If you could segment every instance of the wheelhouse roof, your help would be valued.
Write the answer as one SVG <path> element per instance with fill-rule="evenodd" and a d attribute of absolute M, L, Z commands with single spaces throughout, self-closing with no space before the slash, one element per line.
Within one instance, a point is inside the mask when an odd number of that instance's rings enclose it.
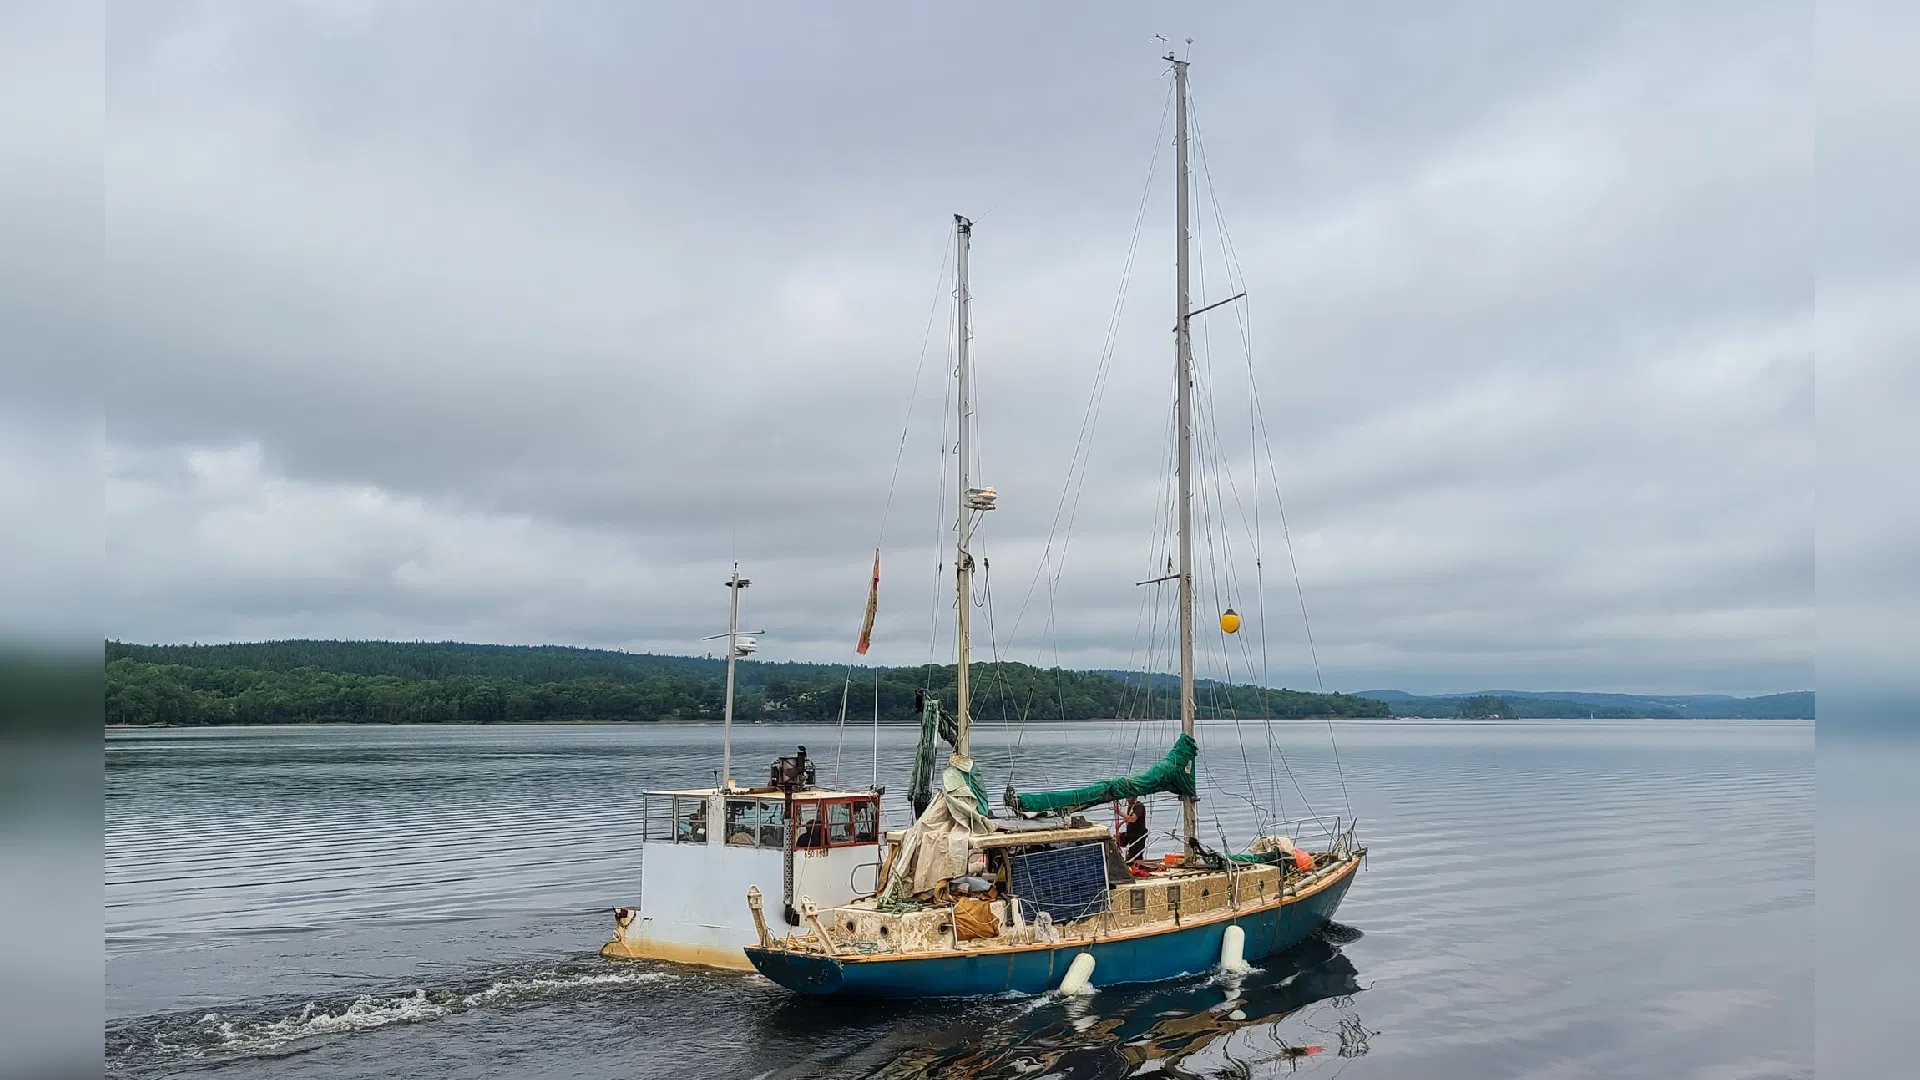
<path fill-rule="evenodd" d="M 731 799 L 752 799 L 766 801 L 783 801 L 787 794 L 778 788 L 739 788 L 728 790 L 713 788 L 699 789 L 667 790 L 646 790 L 641 794 L 652 797 L 687 797 L 704 798 L 719 794 Z M 843 791 L 816 789 L 804 789 L 793 792 L 793 798 L 797 801 L 823 801 L 830 800 L 879 799 L 878 795 L 870 791 Z"/>

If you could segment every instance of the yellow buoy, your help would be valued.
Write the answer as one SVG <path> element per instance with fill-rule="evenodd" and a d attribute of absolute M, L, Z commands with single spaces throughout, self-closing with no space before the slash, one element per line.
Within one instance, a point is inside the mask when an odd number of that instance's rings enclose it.
<path fill-rule="evenodd" d="M 1230 635 L 1236 633 L 1241 624 L 1241 618 L 1232 608 L 1228 608 L 1220 617 L 1220 627 L 1223 632 Z"/>

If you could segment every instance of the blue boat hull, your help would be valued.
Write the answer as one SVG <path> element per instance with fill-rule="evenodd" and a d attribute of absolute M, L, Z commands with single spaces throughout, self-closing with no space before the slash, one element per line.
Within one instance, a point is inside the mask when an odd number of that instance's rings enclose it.
<path fill-rule="evenodd" d="M 1077 953 L 1090 952 L 1096 960 L 1091 984 L 1101 986 L 1159 981 L 1207 972 L 1217 965 L 1226 928 L 1239 925 L 1246 935 L 1244 957 L 1251 962 L 1291 949 L 1310 938 L 1334 916 L 1358 868 L 1350 865 L 1340 877 L 1309 895 L 1274 906 L 1250 910 L 1156 934 L 1039 947 L 1019 946 L 954 956 L 827 956 L 753 947 L 744 950 L 755 968 L 769 979 L 799 994 L 824 997 L 899 999 L 987 996 L 1011 992 L 1038 995 L 1057 987 Z"/>

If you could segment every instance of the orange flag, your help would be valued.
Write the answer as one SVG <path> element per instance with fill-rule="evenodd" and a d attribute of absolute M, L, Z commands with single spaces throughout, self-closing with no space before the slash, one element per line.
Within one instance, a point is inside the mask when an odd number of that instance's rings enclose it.
<path fill-rule="evenodd" d="M 858 654 L 865 655 L 869 652 L 871 635 L 877 612 L 878 590 L 880 578 L 880 551 L 876 548 L 872 572 L 870 590 L 863 622 L 856 650 Z"/>

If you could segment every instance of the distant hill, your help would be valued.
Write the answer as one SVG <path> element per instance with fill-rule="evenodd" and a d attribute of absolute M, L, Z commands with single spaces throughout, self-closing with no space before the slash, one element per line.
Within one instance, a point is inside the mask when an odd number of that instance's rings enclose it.
<path fill-rule="evenodd" d="M 1721 719 L 1742 718 L 1765 719 L 1809 719 L 1815 716 L 1815 693 L 1809 690 L 1743 698 L 1720 694 L 1670 695 L 1641 695 L 1568 691 L 1531 691 L 1489 690 L 1468 694 L 1419 696 L 1396 690 L 1362 690 L 1358 695 L 1387 703 L 1394 715 L 1413 717 L 1455 717 L 1464 702 L 1473 697 L 1504 700 L 1519 718 L 1584 718 Z"/>
<path fill-rule="evenodd" d="M 504 646 L 461 643 L 291 640 L 252 644 L 157 645 L 105 642 L 105 711 L 108 724 L 375 723 L 718 720 L 723 714 L 725 660 L 554 646 Z M 845 702 L 855 717 L 871 718 L 876 698 L 883 721 L 917 720 L 914 697 L 923 688 L 951 703 L 956 679 L 953 665 L 859 669 L 850 693 L 846 665 L 744 661 L 737 664 L 736 719 L 835 723 Z M 1042 669 L 1016 663 L 976 663 L 972 668 L 976 714 L 984 718 L 1062 720 L 1163 716 L 1168 702 L 1159 688 L 1098 673 Z M 1356 696 L 1211 684 L 1198 703 L 1200 717 L 1387 716 L 1385 704 Z"/>

